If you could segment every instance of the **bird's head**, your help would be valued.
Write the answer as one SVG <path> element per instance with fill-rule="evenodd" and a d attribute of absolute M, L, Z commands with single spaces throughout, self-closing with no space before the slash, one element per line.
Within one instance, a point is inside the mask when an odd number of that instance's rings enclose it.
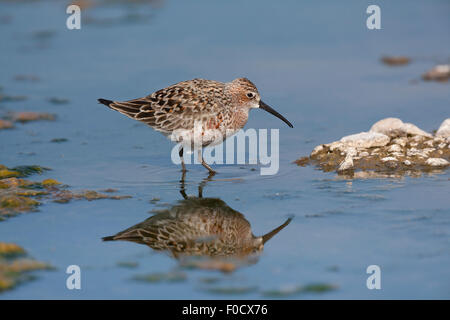
<path fill-rule="evenodd" d="M 272 114 L 280 119 L 285 122 L 288 126 L 292 128 L 293 126 L 289 121 L 276 111 L 268 105 L 262 101 L 259 93 L 257 88 L 251 81 L 246 78 L 237 78 L 231 82 L 227 83 L 225 87 L 226 93 L 230 95 L 233 103 L 242 108 L 253 109 L 259 108 L 264 110 Z"/>

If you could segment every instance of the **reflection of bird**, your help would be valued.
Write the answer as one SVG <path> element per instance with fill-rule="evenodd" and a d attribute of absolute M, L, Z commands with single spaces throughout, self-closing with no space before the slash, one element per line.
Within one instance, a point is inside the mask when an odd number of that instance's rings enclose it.
<path fill-rule="evenodd" d="M 192 257 L 209 257 L 217 261 L 223 258 L 231 258 L 240 260 L 257 256 L 262 250 L 266 242 L 290 223 L 291 218 L 281 225 L 265 235 L 257 237 L 252 234 L 250 223 L 246 220 L 242 214 L 234 210 L 221 200 L 213 198 L 198 198 L 194 197 L 183 200 L 178 204 L 151 217 L 144 221 L 113 236 L 102 238 L 106 241 L 117 240 L 125 240 L 147 245 L 156 250 L 168 250 L 175 258 Z"/>
<path fill-rule="evenodd" d="M 212 173 L 215 173 L 212 169 L 203 159 L 201 153 L 203 147 L 219 144 L 245 126 L 248 119 L 249 109 L 260 108 L 278 117 L 292 127 L 291 123 L 261 100 L 258 90 L 252 82 L 245 78 L 238 78 L 231 82 L 225 83 L 210 80 L 198 79 L 181 82 L 155 92 L 145 97 L 123 102 L 114 101 L 103 99 L 98 99 L 99 102 L 131 118 L 144 122 L 156 130 L 161 132 L 182 146 L 179 153 L 182 163 L 183 171 L 186 171 L 183 159 L 183 148 L 197 149 L 203 165 Z"/>

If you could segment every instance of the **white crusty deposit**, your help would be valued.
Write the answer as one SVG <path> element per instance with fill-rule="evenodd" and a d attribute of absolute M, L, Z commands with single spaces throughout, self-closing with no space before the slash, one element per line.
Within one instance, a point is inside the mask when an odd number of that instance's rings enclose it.
<path fill-rule="evenodd" d="M 413 124 L 404 122 L 397 118 L 386 118 L 375 123 L 368 132 L 363 132 L 346 136 L 337 141 L 315 147 L 309 157 L 302 157 L 295 162 L 300 165 L 313 164 L 325 171 L 333 171 L 352 175 L 359 171 L 370 171 L 397 176 L 405 174 L 414 174 L 447 167 L 450 163 L 450 118 L 444 121 L 434 135 L 421 129 Z M 371 174 L 370 177 L 379 176 Z"/>

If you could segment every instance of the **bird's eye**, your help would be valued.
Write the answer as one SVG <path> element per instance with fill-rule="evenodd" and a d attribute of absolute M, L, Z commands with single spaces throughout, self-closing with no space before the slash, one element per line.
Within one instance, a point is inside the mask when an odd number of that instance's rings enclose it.
<path fill-rule="evenodd" d="M 256 95 L 256 94 L 252 92 L 248 92 L 247 95 L 248 98 L 253 99 Z"/>

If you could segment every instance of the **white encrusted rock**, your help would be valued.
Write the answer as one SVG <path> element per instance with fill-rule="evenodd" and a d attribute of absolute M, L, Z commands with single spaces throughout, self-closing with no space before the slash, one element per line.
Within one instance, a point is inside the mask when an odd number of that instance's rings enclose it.
<path fill-rule="evenodd" d="M 318 145 L 318 147 L 317 145 L 311 153 L 311 156 L 313 156 L 319 153 L 324 149 L 323 145 Z"/>
<path fill-rule="evenodd" d="M 449 118 L 445 120 L 444 120 L 440 126 L 436 133 L 436 137 L 441 137 L 446 138 L 450 137 L 450 118 Z"/>
<path fill-rule="evenodd" d="M 370 155 L 367 151 L 363 151 L 359 153 L 359 157 L 363 158 L 361 157 L 368 157 Z"/>
<path fill-rule="evenodd" d="M 388 152 L 402 152 L 402 148 L 401 146 L 397 144 L 395 144 L 391 145 L 388 149 Z"/>
<path fill-rule="evenodd" d="M 372 125 L 370 132 L 376 132 L 384 134 L 391 137 L 394 137 L 402 135 L 402 128 L 404 124 L 403 121 L 397 118 L 386 118 L 379 121 Z"/>
<path fill-rule="evenodd" d="M 430 70 L 423 74 L 422 77 L 425 80 L 446 81 L 450 78 L 450 64 L 443 64 L 441 65 L 437 65 Z"/>
<path fill-rule="evenodd" d="M 407 145 L 408 139 L 405 137 L 399 137 L 401 138 L 397 138 L 393 140 L 393 143 L 400 145 L 401 147 L 405 147 Z"/>
<path fill-rule="evenodd" d="M 436 150 L 433 148 L 424 148 L 422 151 L 427 157 L 429 154 L 430 153 Z"/>
<path fill-rule="evenodd" d="M 345 159 L 341 162 L 339 166 L 338 171 L 343 171 L 351 169 L 354 167 L 353 158 L 352 156 L 348 155 L 347 155 Z"/>
<path fill-rule="evenodd" d="M 381 133 L 373 132 L 361 132 L 361 133 L 350 135 L 344 137 L 339 141 L 347 146 L 354 147 L 360 149 L 370 148 L 375 147 L 381 147 L 387 145 L 391 139 L 389 137 Z"/>
<path fill-rule="evenodd" d="M 413 124 L 409 123 L 405 123 L 403 127 L 403 129 L 406 134 L 413 135 L 422 136 L 431 138 L 433 136 L 429 133 L 424 131 Z"/>
<path fill-rule="evenodd" d="M 424 145 L 430 146 L 428 147 L 433 147 L 434 146 L 433 141 L 432 139 L 426 141 L 425 140 Z"/>
<path fill-rule="evenodd" d="M 381 159 L 382 162 L 393 161 L 399 161 L 394 157 L 385 157 Z"/>
<path fill-rule="evenodd" d="M 440 158 L 429 158 L 428 160 L 427 158 L 426 164 L 430 166 L 440 166 L 438 167 L 448 166 L 450 164 L 446 159 Z"/>
<path fill-rule="evenodd" d="M 416 135 L 428 137 L 432 137 L 432 135 L 422 130 L 416 126 L 410 123 L 405 123 L 401 120 L 397 118 L 386 118 L 377 122 L 371 127 L 370 132 L 377 132 L 388 136 L 393 138 L 398 137 L 409 135 Z"/>
<path fill-rule="evenodd" d="M 329 144 L 324 145 L 327 146 L 332 152 L 336 150 L 342 151 L 345 150 L 344 144 L 339 141 L 336 141 Z"/>
<path fill-rule="evenodd" d="M 421 157 L 425 157 L 425 155 L 422 151 L 418 149 L 413 147 L 414 148 L 412 148 L 408 150 L 407 151 L 407 156 L 410 157 L 417 156 Z"/>

